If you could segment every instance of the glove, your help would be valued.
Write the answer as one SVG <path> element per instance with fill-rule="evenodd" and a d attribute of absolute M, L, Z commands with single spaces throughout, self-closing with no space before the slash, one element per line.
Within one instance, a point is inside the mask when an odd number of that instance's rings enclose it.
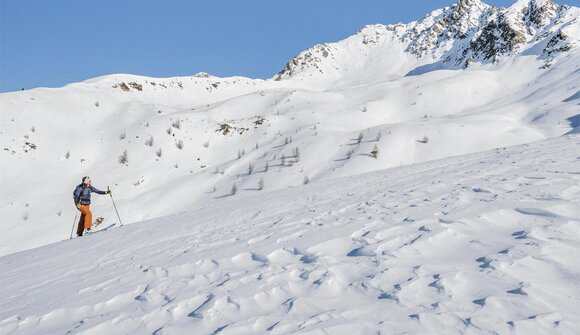
<path fill-rule="evenodd" d="M 77 205 L 76 203 L 76 208 L 79 209 L 80 209 L 81 205 L 79 202 Z"/>
<path fill-rule="evenodd" d="M 106 193 L 107 194 L 108 194 L 112 195 L 112 191 L 111 190 L 107 190 Z"/>

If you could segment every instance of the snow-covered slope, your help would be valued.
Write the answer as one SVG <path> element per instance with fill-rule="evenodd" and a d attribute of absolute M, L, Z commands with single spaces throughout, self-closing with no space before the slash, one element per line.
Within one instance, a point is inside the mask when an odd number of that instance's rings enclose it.
<path fill-rule="evenodd" d="M 108 230 L 74 240 L 0 257 L 0 334 L 321 334 L 576 334 L 580 332 L 580 262 L 580 135 L 572 135 L 524 145 L 331 180 L 314 182 L 310 185 L 232 198 L 174 216 Z"/>
<path fill-rule="evenodd" d="M 0 254 L 7 254 L 68 238 L 76 211 L 72 203 L 72 190 L 86 174 L 92 177 L 96 187 L 110 186 L 125 224 L 225 202 L 236 186 L 238 197 L 301 185 L 307 181 L 329 179 L 560 136 L 579 126 L 579 8 L 559 6 L 548 0 L 519 1 L 507 9 L 498 9 L 474 0 L 461 0 L 457 5 L 433 12 L 420 21 L 407 24 L 369 26 L 341 42 L 319 45 L 300 54 L 279 74 L 266 81 L 238 77 L 218 78 L 202 73 L 193 76 L 161 79 L 126 75 L 105 76 L 57 89 L 40 89 L 0 94 L 1 125 L 0 130 L 1 167 L 0 182 Z M 94 196 L 93 212 L 111 222 L 116 218 L 109 198 Z M 128 162 L 118 163 L 125 151 Z"/>

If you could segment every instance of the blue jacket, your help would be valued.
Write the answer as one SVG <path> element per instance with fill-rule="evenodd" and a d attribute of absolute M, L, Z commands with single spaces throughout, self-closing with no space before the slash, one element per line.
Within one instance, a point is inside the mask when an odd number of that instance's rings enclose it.
<path fill-rule="evenodd" d="M 107 194 L 106 192 L 102 191 L 99 190 L 94 187 L 88 187 L 83 184 L 79 184 L 75 189 L 73 193 L 73 194 L 75 205 L 80 203 L 82 205 L 90 205 L 91 201 L 91 194 L 92 192 L 100 194 Z"/>

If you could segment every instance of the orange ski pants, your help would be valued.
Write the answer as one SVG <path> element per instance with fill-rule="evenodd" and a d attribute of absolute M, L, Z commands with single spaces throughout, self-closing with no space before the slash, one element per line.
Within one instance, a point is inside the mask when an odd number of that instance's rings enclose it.
<path fill-rule="evenodd" d="M 81 205 L 79 209 L 81 213 L 80 219 L 78 224 L 77 233 L 78 236 L 82 236 L 85 229 L 91 228 L 92 224 L 92 213 L 90 210 L 90 206 L 88 205 Z"/>

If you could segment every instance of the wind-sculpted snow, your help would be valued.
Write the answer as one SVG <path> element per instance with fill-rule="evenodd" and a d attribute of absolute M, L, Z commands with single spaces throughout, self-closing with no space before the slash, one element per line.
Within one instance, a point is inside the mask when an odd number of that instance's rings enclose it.
<path fill-rule="evenodd" d="M 580 250 L 580 136 L 574 135 L 540 142 L 332 180 L 241 198 L 231 198 L 199 209 L 138 224 L 111 229 L 79 239 L 57 243 L 0 258 L 0 334 L 392 334 L 415 333 L 442 334 L 572 334 L 580 332 L 580 264 L 577 260 Z"/>

